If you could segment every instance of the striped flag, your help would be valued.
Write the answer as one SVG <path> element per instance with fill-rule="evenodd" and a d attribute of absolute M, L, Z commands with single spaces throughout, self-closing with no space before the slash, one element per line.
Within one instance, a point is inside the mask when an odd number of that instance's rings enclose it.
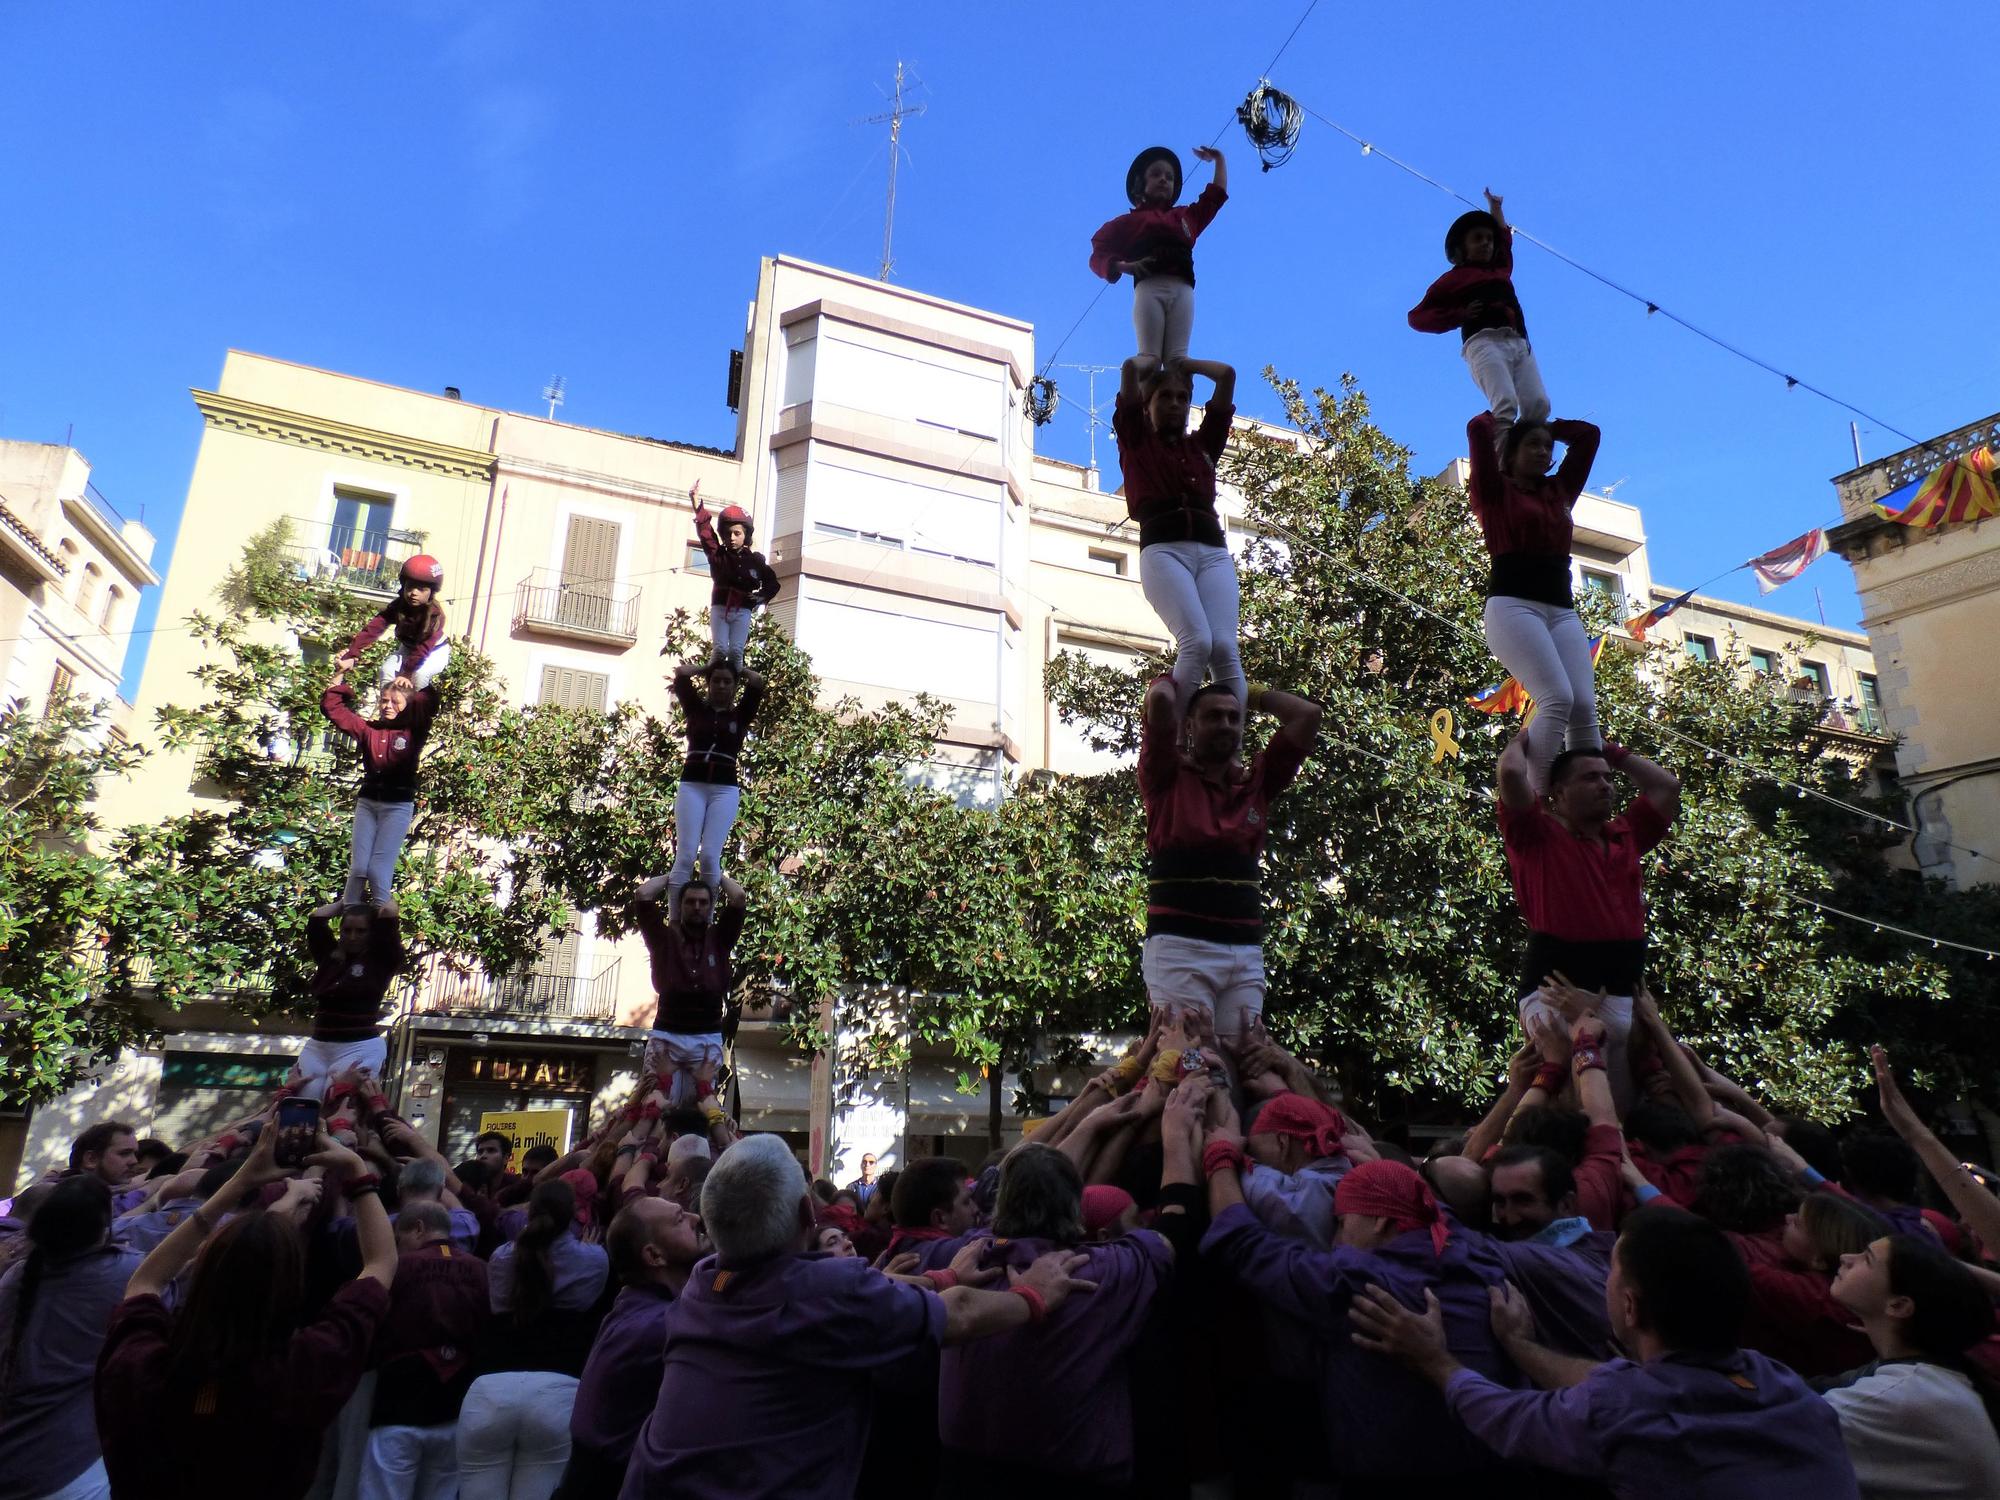
<path fill-rule="evenodd" d="M 1779 547 L 1749 560 L 1747 564 L 1757 575 L 1760 592 L 1767 593 L 1796 577 L 1829 549 L 1822 528 L 1815 528 Z"/>
<path fill-rule="evenodd" d="M 1913 498 L 1905 505 L 1893 511 L 1877 501 L 1875 508 L 1885 519 L 1908 527 L 1926 528 L 2000 515 L 2000 486 L 1995 480 L 1996 459 L 1991 447 L 1984 447 L 1948 462 L 1917 485 Z"/>
<path fill-rule="evenodd" d="M 1644 642 L 1648 631 L 1689 602 L 1695 593 L 1693 588 L 1677 597 L 1655 606 L 1645 613 L 1628 621 L 1626 627 L 1634 639 Z"/>

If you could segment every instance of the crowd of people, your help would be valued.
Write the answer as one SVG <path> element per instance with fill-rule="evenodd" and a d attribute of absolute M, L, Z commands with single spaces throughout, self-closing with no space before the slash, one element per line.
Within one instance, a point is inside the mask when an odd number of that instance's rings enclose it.
<path fill-rule="evenodd" d="M 738 763 L 767 688 L 744 654 L 754 615 L 780 588 L 739 507 L 693 513 L 712 576 L 712 656 L 672 673 L 687 732 L 671 868 L 629 893 L 659 1002 L 631 1098 L 567 1155 L 486 1133 L 456 1165 L 390 1104 L 380 1014 L 404 958 L 393 882 L 448 648 L 435 558 L 406 564 L 397 597 L 343 651 L 322 707 L 363 760 L 347 888 L 309 918 L 313 1034 L 279 1100 L 182 1151 L 109 1120 L 77 1136 L 66 1166 L 8 1201 L 0 1236 L 0 1499 L 657 1500 L 1185 1496 L 1743 1500 L 2000 1496 L 1995 1313 L 2000 1201 L 1928 1128 L 1876 1051 L 1878 1119 L 1844 1132 L 1781 1116 L 1676 1039 L 1648 988 L 1643 856 L 1671 834 L 1680 796 L 1673 773 L 1602 735 L 1569 581 L 1570 513 L 1597 444 L 1589 424 L 1552 422 L 1511 279 L 1510 235 L 1497 196 L 1450 227 L 1447 272 L 1409 317 L 1423 331 L 1456 331 L 1490 409 L 1472 422 L 1471 505 L 1492 554 L 1487 639 L 1536 698 L 1536 718 L 1499 758 L 1495 811 L 1528 941 L 1515 990 L 1524 1039 L 1487 1116 L 1418 1154 L 1266 1031 L 1261 864 L 1278 803 L 1317 743 L 1321 706 L 1243 672 L 1236 572 L 1215 504 L 1235 372 L 1190 357 L 1194 243 L 1226 200 L 1226 168 L 1185 208 L 1179 158 L 1156 146 L 1131 165 L 1128 213 L 1098 231 L 1092 269 L 1134 279 L 1138 352 L 1125 363 L 1114 423 L 1145 593 L 1175 640 L 1175 663 L 1146 690 L 1136 780 L 1146 819 L 1145 1035 L 1062 1106 L 982 1161 L 864 1155 L 853 1182 L 814 1181 L 781 1138 L 738 1134 L 718 1076 L 747 893 L 722 867 L 742 791 Z M 360 718 L 345 676 L 385 636 L 377 717 Z M 1214 386 L 1199 428 L 1187 431 L 1195 378 Z M 1251 715 L 1276 721 L 1261 749 L 1245 754 Z"/>

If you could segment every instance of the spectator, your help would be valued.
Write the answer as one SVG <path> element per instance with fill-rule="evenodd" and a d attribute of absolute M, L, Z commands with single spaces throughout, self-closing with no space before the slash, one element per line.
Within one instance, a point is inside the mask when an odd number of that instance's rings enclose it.
<path fill-rule="evenodd" d="M 96 1377 L 96 1408 L 108 1474 L 118 1500 L 200 1494 L 290 1500 L 307 1492 L 317 1466 L 320 1436 L 356 1389 L 387 1306 L 396 1268 L 395 1241 L 376 1194 L 379 1183 L 357 1155 L 321 1131 L 308 1161 L 341 1182 L 357 1222 L 363 1269 L 315 1317 L 304 1314 L 305 1247 L 290 1219 L 264 1212 L 238 1212 L 217 1230 L 220 1215 L 255 1202 L 260 1189 L 286 1175 L 273 1161 L 277 1132 L 268 1125 L 232 1179 L 147 1255 L 128 1283 L 126 1299 L 112 1315 Z M 192 1261 L 193 1277 L 177 1309 L 169 1312 L 161 1293 Z"/>
<path fill-rule="evenodd" d="M 530 1199 L 527 1222 L 518 1239 L 498 1249 L 489 1264 L 489 1299 L 493 1314 L 476 1365 L 478 1372 L 462 1405 L 457 1442 L 461 1500 L 547 1500 L 559 1482 L 569 1457 L 572 1404 L 600 1318 L 598 1305 L 609 1276 L 605 1247 L 578 1239 L 580 1209 L 574 1187 L 562 1177 L 538 1183 Z"/>
<path fill-rule="evenodd" d="M 633 1448 L 661 1383 L 668 1307 L 685 1287 L 692 1268 L 710 1249 L 698 1218 L 671 1201 L 639 1197 L 614 1217 L 605 1242 L 620 1290 L 602 1324 L 577 1391 L 571 1421 L 571 1454 L 556 1500 L 615 1500 Z"/>
<path fill-rule="evenodd" d="M 69 1156 L 67 1176 L 81 1173 L 95 1176 L 111 1189 L 114 1216 L 128 1211 L 144 1199 L 148 1191 L 139 1172 L 138 1142 L 134 1128 L 128 1124 L 112 1121 L 91 1125 L 74 1140 Z"/>
<path fill-rule="evenodd" d="M 702 1219 L 716 1253 L 700 1263 L 668 1313 L 665 1366 L 655 1407 L 643 1426 L 621 1493 L 623 1500 L 669 1495 L 684 1500 L 841 1500 L 853 1495 L 867 1434 L 870 1373 L 924 1348 L 986 1336 L 1054 1315 L 1078 1283 L 1067 1274 L 1083 1263 L 1078 1255 L 1048 1255 L 1037 1261 L 1008 1292 L 981 1290 L 974 1283 L 998 1278 L 980 1271 L 941 1293 L 889 1279 L 860 1260 L 803 1253 L 814 1231 L 814 1198 L 795 1159 L 778 1137 L 751 1135 L 719 1157 L 703 1188 Z"/>
<path fill-rule="evenodd" d="M 1161 1235 L 1137 1231 L 1114 1242 L 1088 1246 L 1076 1275 L 1095 1289 L 1040 1325 L 947 1350 L 942 1358 L 938 1410 L 945 1472 L 953 1476 L 953 1491 L 970 1497 L 1036 1493 L 1081 1496 L 1116 1492 L 1130 1481 L 1134 1459 L 1129 1356 L 1174 1262 L 1173 1250 Z M 1022 1272 L 1044 1255 L 1084 1249 L 1083 1182 L 1074 1162 L 1059 1150 L 1027 1143 L 1006 1160 L 985 1264 Z"/>
<path fill-rule="evenodd" d="M 455 1428 L 471 1376 L 470 1353 L 490 1315 L 486 1264 L 454 1247 L 452 1215 L 440 1202 L 418 1199 L 401 1208 L 396 1217 L 397 1273 L 373 1355 L 377 1376 L 370 1413 L 367 1447 L 359 1467 L 358 1500 L 446 1500 L 457 1488 Z"/>
<path fill-rule="evenodd" d="M 25 1232 L 30 1251 L 0 1278 L 0 1448 L 0 1492 L 29 1497 L 62 1495 L 65 1500 L 93 1500 L 111 1495 L 90 1398 L 93 1378 L 108 1321 L 140 1260 L 138 1253 L 110 1242 L 111 1192 L 99 1176 L 77 1175 L 49 1189 Z"/>
<path fill-rule="evenodd" d="M 1901 1500 L 1905 1497 L 1989 1497 L 2000 1495 L 2000 1446 L 1989 1405 L 1964 1361 L 1967 1350 L 1994 1332 L 1992 1300 L 1972 1273 L 1927 1239 L 1914 1235 L 1885 1236 L 1842 1258 L 1832 1294 L 1862 1322 L 1878 1359 L 1821 1388 L 1837 1419 L 1865 1500 Z"/>
<path fill-rule="evenodd" d="M 861 1157 L 859 1176 L 844 1189 L 852 1196 L 857 1209 L 865 1208 L 876 1191 L 876 1175 L 877 1157 L 871 1153 L 866 1153 Z"/>
<path fill-rule="evenodd" d="M 1501 1457 L 1604 1483 L 1622 1500 L 1699 1496 L 1706 1500 L 1767 1500 L 1778 1495 L 1850 1500 L 1858 1495 L 1852 1468 L 1836 1443 L 1831 1410 L 1788 1369 L 1735 1344 L 1749 1298 L 1749 1276 L 1722 1231 L 1696 1216 L 1669 1206 L 1650 1206 L 1630 1216 L 1617 1243 L 1607 1295 L 1610 1320 L 1629 1357 L 1600 1364 L 1559 1355 L 1534 1343 L 1532 1314 L 1511 1288 L 1491 1290 L 1491 1327 L 1510 1359 L 1543 1390 L 1512 1390 L 1461 1363 L 1451 1352 L 1436 1295 L 1426 1291 L 1421 1312 L 1377 1286 L 1364 1291 L 1353 1304 L 1356 1337 L 1363 1347 L 1391 1355 L 1442 1391 L 1452 1413 L 1482 1444 Z"/>

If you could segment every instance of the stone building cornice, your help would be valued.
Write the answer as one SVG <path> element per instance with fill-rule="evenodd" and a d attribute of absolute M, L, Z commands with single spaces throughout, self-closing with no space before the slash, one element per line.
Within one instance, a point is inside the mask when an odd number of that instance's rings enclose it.
<path fill-rule="evenodd" d="M 490 453 L 355 425 L 311 414 L 264 405 L 212 391 L 193 389 L 191 394 L 207 426 L 300 447 L 379 462 L 453 478 L 488 480 L 494 474 L 495 457 Z"/>

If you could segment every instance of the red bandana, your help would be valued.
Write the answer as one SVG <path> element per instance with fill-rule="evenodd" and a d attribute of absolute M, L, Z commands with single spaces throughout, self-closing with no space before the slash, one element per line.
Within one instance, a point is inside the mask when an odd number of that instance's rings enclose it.
<path fill-rule="evenodd" d="M 1341 1154 L 1341 1137 L 1349 1131 L 1341 1113 L 1313 1099 L 1293 1093 L 1282 1093 L 1268 1100 L 1252 1121 L 1251 1134 L 1271 1133 L 1300 1140 L 1307 1146 L 1311 1159 L 1316 1160 Z"/>
<path fill-rule="evenodd" d="M 1337 1215 L 1355 1214 L 1386 1218 L 1399 1233 L 1428 1228 L 1435 1252 L 1441 1254 L 1449 1235 L 1430 1187 L 1415 1170 L 1399 1162 L 1383 1159 L 1365 1163 L 1346 1174 L 1336 1188 L 1334 1205 Z"/>

